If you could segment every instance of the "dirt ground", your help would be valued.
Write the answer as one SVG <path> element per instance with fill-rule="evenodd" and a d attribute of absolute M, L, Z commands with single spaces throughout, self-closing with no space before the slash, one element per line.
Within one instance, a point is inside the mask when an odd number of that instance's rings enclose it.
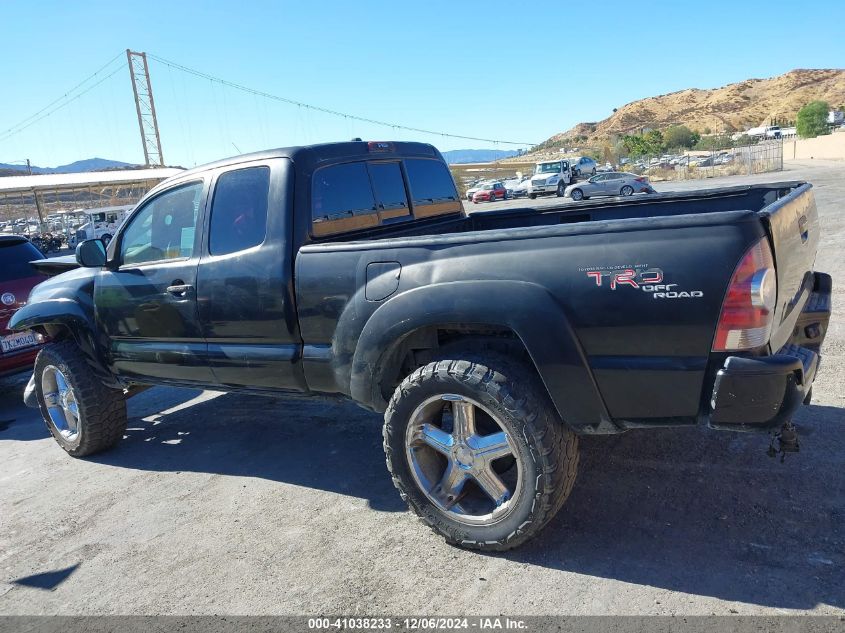
<path fill-rule="evenodd" d="M 380 417 L 349 404 L 299 399 L 279 400 L 157 387 L 131 399 L 128 437 L 114 450 L 87 460 L 72 460 L 50 438 L 38 415 L 19 402 L 25 378 L 0 380 L 0 614 L 616 614 L 845 613 L 845 323 L 841 280 L 845 269 L 845 163 L 790 163 L 785 173 L 729 182 L 807 179 L 815 184 L 824 233 L 816 269 L 834 274 L 835 306 L 813 402 L 797 415 L 802 450 L 782 463 L 765 455 L 768 437 L 688 429 L 633 431 L 618 436 L 583 439 L 579 480 L 567 505 L 536 541 L 505 555 L 478 554 L 448 546 L 407 512 L 387 475 L 381 446 Z M 486 209 L 527 203 L 518 201 L 490 204 Z M 672 184 L 677 189 L 699 185 L 687 182 Z"/>

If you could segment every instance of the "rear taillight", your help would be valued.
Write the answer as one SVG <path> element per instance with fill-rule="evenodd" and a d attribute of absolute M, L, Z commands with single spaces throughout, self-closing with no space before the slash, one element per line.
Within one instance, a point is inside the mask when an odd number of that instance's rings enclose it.
<path fill-rule="evenodd" d="M 765 237 L 747 251 L 734 272 L 724 299 L 712 349 L 720 352 L 746 350 L 760 347 L 768 342 L 772 328 L 774 311 L 777 299 L 777 283 L 772 254 L 768 241 Z"/>

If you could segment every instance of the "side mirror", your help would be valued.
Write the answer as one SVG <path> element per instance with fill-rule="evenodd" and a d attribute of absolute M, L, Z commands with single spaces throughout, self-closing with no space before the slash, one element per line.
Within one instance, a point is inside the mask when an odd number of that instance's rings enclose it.
<path fill-rule="evenodd" d="M 91 239 L 83 241 L 77 245 L 75 253 L 77 263 L 83 267 L 101 267 L 105 265 L 106 261 L 106 246 L 102 239 Z"/>

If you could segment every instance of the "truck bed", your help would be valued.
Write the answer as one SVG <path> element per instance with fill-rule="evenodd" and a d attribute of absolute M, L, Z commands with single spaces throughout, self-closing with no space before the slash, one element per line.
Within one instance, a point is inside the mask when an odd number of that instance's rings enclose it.
<path fill-rule="evenodd" d="M 709 387 L 726 357 L 711 353 L 715 327 L 732 272 L 751 245 L 768 236 L 775 258 L 778 277 L 778 299 L 769 347 L 757 353 L 774 353 L 789 342 L 799 314 L 814 288 L 813 264 L 820 231 L 811 186 L 798 181 L 629 198 L 537 209 L 521 208 L 384 227 L 303 246 L 297 255 L 295 280 L 306 376 L 316 390 L 342 392 L 382 410 L 391 388 L 369 395 L 369 376 L 382 371 L 384 359 L 366 360 L 351 351 L 378 346 L 382 333 L 413 326 L 404 313 L 416 314 L 421 327 L 448 318 L 453 327 L 438 327 L 420 347 L 443 344 L 455 330 L 480 324 L 501 324 L 503 333 L 514 332 L 531 352 L 553 398 L 567 392 L 567 402 L 557 402 L 562 414 L 583 432 L 612 432 L 614 428 L 698 423 L 708 412 Z M 613 285 L 613 274 L 629 270 L 639 283 Z M 577 405 L 582 393 L 584 402 L 601 402 L 597 409 Z M 563 349 L 572 350 L 572 357 L 561 358 Z"/>
<path fill-rule="evenodd" d="M 441 236 L 448 234 L 568 224 L 581 224 L 616 220 L 698 215 L 730 211 L 759 211 L 804 184 L 798 180 L 770 184 L 717 188 L 678 193 L 659 194 L 634 198 L 593 200 L 572 204 L 544 207 L 525 207 L 485 212 L 476 212 L 464 217 L 435 218 L 429 221 L 418 221 L 408 225 L 397 224 L 383 226 L 360 232 L 339 234 L 318 243 L 357 242 L 375 240 L 392 240 L 402 237 Z"/>

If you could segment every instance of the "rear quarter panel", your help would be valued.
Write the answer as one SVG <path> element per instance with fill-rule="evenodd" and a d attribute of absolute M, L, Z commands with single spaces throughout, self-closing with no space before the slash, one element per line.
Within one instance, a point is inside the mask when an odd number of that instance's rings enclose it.
<path fill-rule="evenodd" d="M 757 215 L 748 210 L 672 217 L 617 220 L 548 227 L 486 231 L 462 234 L 304 247 L 297 256 L 296 275 L 299 320 L 306 351 L 306 374 L 312 388 L 349 394 L 352 361 L 361 331 L 378 307 L 416 288 L 452 282 L 488 280 L 525 282 L 545 289 L 553 299 L 561 329 L 571 327 L 585 361 L 612 418 L 636 423 L 697 416 L 715 326 L 726 286 L 737 262 L 750 244 L 765 233 Z M 367 265 L 377 262 L 396 262 L 401 269 L 395 292 L 379 301 L 366 300 Z M 487 305 L 506 308 L 513 297 L 490 294 Z M 537 368 L 544 377 L 556 370 L 554 359 Z M 629 281 L 613 281 L 614 274 L 634 271 Z M 409 328 L 419 315 L 407 314 Z M 582 421 L 566 420 L 576 428 Z M 547 328 L 550 321 L 538 318 Z M 566 394 L 551 394 L 557 400 Z"/>

